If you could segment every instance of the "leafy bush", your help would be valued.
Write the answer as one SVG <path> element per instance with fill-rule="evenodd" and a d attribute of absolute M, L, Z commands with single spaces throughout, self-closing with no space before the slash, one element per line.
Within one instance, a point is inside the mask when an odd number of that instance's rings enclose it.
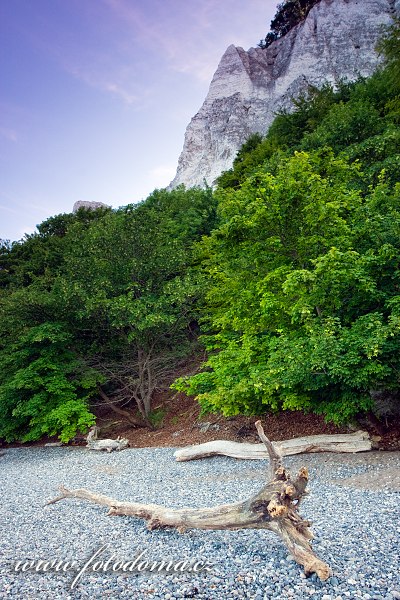
<path fill-rule="evenodd" d="M 88 401 L 95 391 L 101 377 L 93 371 L 88 371 L 68 346 L 71 341 L 71 337 L 60 323 L 45 323 L 22 332 L 15 342 L 3 350 L 0 361 L 0 409 L 2 416 L 0 427 L 0 436 L 9 442 L 18 439 L 24 442 L 39 439 L 44 435 L 53 436 L 58 434 L 61 441 L 67 442 L 75 435 L 76 431 L 85 431 L 95 422 L 95 418 L 88 408 Z"/>
<path fill-rule="evenodd" d="M 400 185 L 393 190 L 381 181 L 364 196 L 362 190 L 363 175 L 358 167 L 330 153 L 317 153 L 295 153 L 293 157 L 282 160 L 275 175 L 259 170 L 237 190 L 219 191 L 221 224 L 202 245 L 209 282 L 204 343 L 210 352 L 205 371 L 176 383 L 175 388 L 197 395 L 203 409 L 226 414 L 259 414 L 266 410 L 299 409 L 321 412 L 337 423 L 349 420 L 358 413 L 373 408 L 372 389 L 397 390 L 400 343 L 398 287 L 400 248 Z"/>
<path fill-rule="evenodd" d="M 385 124 L 379 117 L 379 112 L 369 103 L 363 100 L 357 100 L 345 103 L 341 102 L 334 104 L 325 117 L 320 125 L 315 128 L 312 132 L 305 135 L 301 144 L 303 148 L 307 150 L 320 148 L 322 146 L 330 146 L 336 153 L 346 148 L 351 144 L 357 144 L 365 140 L 382 132 Z"/>

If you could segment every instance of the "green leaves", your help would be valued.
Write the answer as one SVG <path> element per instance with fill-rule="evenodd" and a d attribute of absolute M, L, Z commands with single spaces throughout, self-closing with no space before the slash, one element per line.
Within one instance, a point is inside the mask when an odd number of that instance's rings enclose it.
<path fill-rule="evenodd" d="M 398 192 L 382 182 L 370 187 L 367 196 L 362 193 L 362 174 L 359 167 L 329 153 L 295 152 L 291 158 L 282 159 L 274 174 L 260 170 L 247 179 L 239 190 L 219 191 L 221 225 L 201 244 L 210 288 L 207 293 L 204 319 L 209 357 L 204 366 L 207 371 L 177 382 L 177 389 L 196 394 L 204 410 L 218 411 L 226 415 L 260 413 L 266 410 L 299 409 L 321 412 L 337 423 L 353 418 L 358 412 L 372 408 L 371 390 L 397 388 L 400 345 L 397 296 L 398 292 L 398 264 L 400 257 L 400 211 Z"/>
<path fill-rule="evenodd" d="M 271 31 L 266 35 L 265 39 L 260 41 L 259 45 L 261 48 L 265 48 L 284 35 L 303 20 L 304 20 L 310 10 L 320 0 L 287 0 L 278 4 L 277 11 L 270 25 Z"/>
<path fill-rule="evenodd" d="M 315 149 L 325 145 L 331 147 L 337 152 L 345 148 L 349 145 L 358 143 L 381 132 L 385 125 L 384 121 L 380 119 L 379 111 L 369 102 L 363 99 L 355 99 L 350 102 L 341 102 L 334 104 L 325 117 L 321 124 L 312 132 L 304 136 L 302 146 L 306 149 Z"/>
<path fill-rule="evenodd" d="M 193 243 L 209 232 L 215 220 L 215 203 L 210 190 L 186 190 L 180 188 L 174 192 L 156 191 L 145 202 L 119 210 L 80 211 L 75 215 L 59 215 L 40 225 L 39 232 L 14 245 L 4 243 L 0 250 L 0 267 L 2 271 L 0 298 L 0 407 L 3 417 L 0 427 L 0 436 L 9 441 L 17 440 L 28 441 L 38 439 L 44 435 L 57 435 L 66 442 L 79 431 L 84 431 L 93 424 L 95 417 L 90 408 L 91 399 L 98 394 L 100 384 L 105 398 L 111 395 L 113 403 L 120 401 L 134 412 L 138 407 L 145 419 L 150 413 L 152 395 L 170 383 L 178 363 L 192 351 L 196 342 L 193 333 L 198 315 L 196 303 L 203 294 L 200 274 L 195 267 L 196 258 L 192 251 Z"/>
<path fill-rule="evenodd" d="M 0 361 L 0 407 L 3 417 L 0 427 L 0 436 L 9 441 L 19 440 L 30 441 L 38 439 L 44 435 L 59 435 L 60 439 L 65 442 L 72 438 L 78 430 L 84 431 L 94 423 L 95 417 L 88 409 L 88 401 L 95 391 L 101 376 L 93 371 L 88 372 L 82 362 L 68 347 L 73 337 L 61 323 L 45 323 L 38 326 L 29 328 L 22 332 L 13 344 L 2 349 Z"/>

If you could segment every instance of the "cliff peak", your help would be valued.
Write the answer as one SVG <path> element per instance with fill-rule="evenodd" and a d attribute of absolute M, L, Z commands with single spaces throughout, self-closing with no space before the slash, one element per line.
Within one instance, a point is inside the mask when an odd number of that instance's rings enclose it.
<path fill-rule="evenodd" d="M 304 21 L 266 48 L 251 48 L 247 51 L 232 44 L 226 50 L 212 79 L 207 96 L 201 108 L 188 125 L 176 175 L 169 187 L 175 187 L 182 183 L 189 187 L 207 184 L 212 185 L 221 172 L 231 167 L 238 150 L 250 135 L 257 132 L 265 135 L 278 110 L 292 108 L 292 98 L 298 97 L 310 84 L 319 87 L 326 82 L 335 83 L 342 79 L 353 80 L 359 76 L 370 76 L 380 62 L 374 48 L 382 33 L 382 26 L 389 24 L 393 16 L 400 13 L 400 0 L 322 0 L 313 7 Z"/>

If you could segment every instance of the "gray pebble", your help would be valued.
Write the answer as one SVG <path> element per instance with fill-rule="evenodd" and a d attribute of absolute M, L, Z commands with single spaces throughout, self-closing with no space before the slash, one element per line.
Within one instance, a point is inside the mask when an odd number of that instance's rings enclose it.
<path fill-rule="evenodd" d="M 252 530 L 226 531 L 188 531 L 183 536 L 172 530 L 148 531 L 142 521 L 128 517 L 108 518 L 106 508 L 81 501 L 67 500 L 44 508 L 44 502 L 56 495 L 60 483 L 72 488 L 83 487 L 123 500 L 157 503 L 172 507 L 207 506 L 247 499 L 263 485 L 268 461 L 238 461 L 224 456 L 186 463 L 175 463 L 172 449 L 130 449 L 118 454 L 104 455 L 89 453 L 83 448 L 34 448 L 8 449 L 2 460 L 2 509 L 0 516 L 0 598 L 65 600 L 131 598 L 222 600 L 245 598 L 260 600 L 274 598 L 336 600 L 357 599 L 400 600 L 400 592 L 394 588 L 398 580 L 397 531 L 393 528 L 399 505 L 398 493 L 390 490 L 385 493 L 348 487 L 331 482 L 388 466 L 400 468 L 400 453 L 377 453 L 371 462 L 358 460 L 356 455 L 332 456 L 319 454 L 285 458 L 290 471 L 295 472 L 304 464 L 310 467 L 310 494 L 304 500 L 299 512 L 313 522 L 315 552 L 331 566 L 336 575 L 322 583 L 315 575 L 306 579 L 302 567 L 295 563 L 278 537 L 268 531 Z M 57 557 L 77 560 L 81 567 L 101 545 L 109 544 L 107 558 L 114 551 L 119 558 L 132 561 L 144 549 L 148 560 L 206 560 L 213 563 L 213 570 L 196 573 L 174 572 L 152 573 L 86 572 L 73 591 L 69 589 L 73 573 L 14 573 L 10 565 L 25 558 L 47 559 Z M 225 478 L 234 471 L 235 480 Z"/>

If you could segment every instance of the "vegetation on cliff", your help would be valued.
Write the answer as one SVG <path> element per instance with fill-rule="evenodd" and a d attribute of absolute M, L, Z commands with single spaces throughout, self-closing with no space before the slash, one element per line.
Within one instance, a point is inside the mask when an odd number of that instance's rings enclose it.
<path fill-rule="evenodd" d="M 287 0 L 278 5 L 276 13 L 270 25 L 270 30 L 264 39 L 259 42 L 259 47 L 266 48 L 272 44 L 273 42 L 287 34 L 291 29 L 303 21 L 307 16 L 309 12 L 320 0 Z"/>

